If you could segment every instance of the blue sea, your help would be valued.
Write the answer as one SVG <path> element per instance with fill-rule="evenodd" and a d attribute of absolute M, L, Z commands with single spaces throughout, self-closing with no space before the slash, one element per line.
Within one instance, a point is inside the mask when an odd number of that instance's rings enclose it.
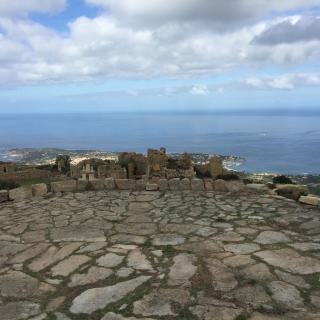
<path fill-rule="evenodd" d="M 247 160 L 236 169 L 254 172 L 269 172 L 293 174 L 320 174 L 320 115 L 316 113 L 304 116 L 300 114 L 265 114 L 235 113 L 191 113 L 166 113 L 102 113 L 80 114 L 0 114 L 0 154 L 11 148 L 38 148 L 47 147 L 69 149 L 78 149 L 109 151 L 130 151 L 145 152 L 148 147 L 158 148 L 162 146 L 166 147 L 169 152 L 193 152 L 241 156 Z"/>

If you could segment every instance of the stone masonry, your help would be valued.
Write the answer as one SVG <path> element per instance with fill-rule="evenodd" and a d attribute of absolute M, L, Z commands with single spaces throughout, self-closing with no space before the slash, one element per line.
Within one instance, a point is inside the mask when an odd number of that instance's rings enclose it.
<path fill-rule="evenodd" d="M 320 320 L 320 208 L 260 192 L 248 192 L 238 193 L 211 191 L 181 190 L 179 184 L 172 183 L 176 191 L 128 191 L 110 190 L 49 194 L 44 198 L 19 199 L 15 201 L 0 204 L 0 320 L 52 320 L 150 320 L 154 319 L 236 320 L 240 319 L 261 320 Z M 195 180 L 190 183 L 191 187 L 204 189 L 210 181 Z M 162 180 L 161 187 L 168 188 L 168 182 Z M 107 186 L 112 187 L 114 180 L 108 180 Z M 155 189 L 155 184 L 148 184 L 148 189 Z M 183 186 L 190 185 L 184 181 Z"/>

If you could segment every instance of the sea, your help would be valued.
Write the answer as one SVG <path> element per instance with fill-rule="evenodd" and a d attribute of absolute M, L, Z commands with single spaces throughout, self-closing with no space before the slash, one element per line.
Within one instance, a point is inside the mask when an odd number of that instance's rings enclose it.
<path fill-rule="evenodd" d="M 153 112 L 123 113 L 24 114 L 0 114 L 0 159 L 5 157 L 7 151 L 13 148 L 58 148 L 74 150 L 127 151 L 146 152 L 147 148 L 153 148 L 166 147 L 168 152 L 186 152 L 242 156 L 246 161 L 235 162 L 233 168 L 241 171 L 292 174 L 320 174 L 320 113 L 309 114 L 297 113 L 287 113 L 231 112 L 227 113 L 221 112 Z"/>

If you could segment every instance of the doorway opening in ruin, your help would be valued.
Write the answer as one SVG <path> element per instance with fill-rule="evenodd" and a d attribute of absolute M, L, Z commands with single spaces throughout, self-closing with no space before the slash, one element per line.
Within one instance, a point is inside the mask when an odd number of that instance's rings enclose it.
<path fill-rule="evenodd" d="M 5 166 L 3 169 L 4 174 L 5 173 L 7 173 L 7 168 Z"/>

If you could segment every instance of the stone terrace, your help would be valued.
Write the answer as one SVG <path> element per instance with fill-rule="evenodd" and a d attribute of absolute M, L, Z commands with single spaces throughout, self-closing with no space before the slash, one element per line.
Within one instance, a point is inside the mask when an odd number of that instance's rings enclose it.
<path fill-rule="evenodd" d="M 57 194 L 46 199 L 35 199 L 3 204 L 0 208 L 0 320 L 41 319 L 73 320 L 198 319 L 210 320 L 214 319 L 231 320 L 320 319 L 320 210 L 278 197 L 268 195 L 246 194 L 237 195 L 189 191 L 160 193 L 154 192 L 99 191 L 71 194 Z"/>

